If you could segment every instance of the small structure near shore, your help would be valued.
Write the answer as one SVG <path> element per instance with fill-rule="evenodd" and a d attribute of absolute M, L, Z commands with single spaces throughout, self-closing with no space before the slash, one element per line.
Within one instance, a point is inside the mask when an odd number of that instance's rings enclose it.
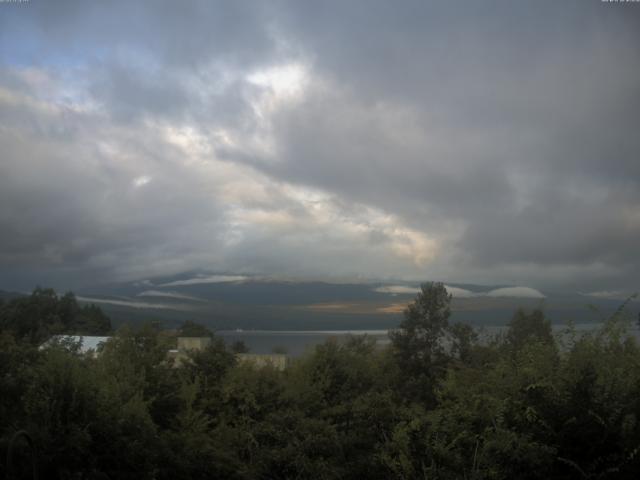
<path fill-rule="evenodd" d="M 239 364 L 247 364 L 258 368 L 271 367 L 277 370 L 283 371 L 287 368 L 289 361 L 288 355 L 283 354 L 262 354 L 240 353 L 235 355 Z"/>
<path fill-rule="evenodd" d="M 284 354 L 265 354 L 239 353 L 236 356 L 238 364 L 243 364 L 251 366 L 258 369 L 268 367 L 281 371 L 287 368 L 289 361 L 289 357 Z M 169 351 L 168 356 L 174 360 L 174 366 L 179 367 L 188 358 L 189 352 L 202 351 L 211 345 L 211 337 L 177 337 L 177 348 Z"/>
<path fill-rule="evenodd" d="M 113 337 L 107 336 L 56 335 L 55 335 L 40 346 L 40 349 L 60 345 L 70 349 L 74 349 L 83 354 L 90 354 L 95 358 L 100 354 L 103 345 Z M 202 351 L 211 345 L 212 341 L 211 337 L 177 337 L 177 348 L 167 351 L 167 358 L 173 360 L 174 367 L 180 367 L 188 358 L 190 352 Z M 265 354 L 237 353 L 236 357 L 238 364 L 251 366 L 258 369 L 268 367 L 281 371 L 285 370 L 290 362 L 287 354 Z"/>
<path fill-rule="evenodd" d="M 175 367 L 179 367 L 188 357 L 190 352 L 205 350 L 211 343 L 211 337 L 177 337 L 177 348 L 169 350 L 167 355 L 169 359 L 173 359 Z"/>

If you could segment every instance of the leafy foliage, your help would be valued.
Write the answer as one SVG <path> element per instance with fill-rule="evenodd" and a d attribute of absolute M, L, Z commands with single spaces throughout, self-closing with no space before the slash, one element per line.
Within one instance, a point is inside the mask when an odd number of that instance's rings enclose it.
<path fill-rule="evenodd" d="M 44 289 L 37 287 L 30 296 L 14 298 L 7 302 L 0 303 L 0 330 L 9 333 L 18 340 L 38 344 L 42 343 L 52 335 L 59 334 L 100 335 L 108 334 L 111 330 L 110 319 L 104 314 L 100 308 L 92 304 L 83 306 L 79 305 L 74 294 L 70 292 L 59 297 L 53 289 Z"/>
<path fill-rule="evenodd" d="M 450 297 L 442 284 L 425 284 L 405 315 L 389 346 L 380 346 L 366 336 L 325 342 L 283 371 L 237 363 L 234 350 L 214 336 L 206 350 L 194 352 L 177 366 L 167 354 L 174 345 L 172 336 L 153 325 L 120 328 L 96 358 L 61 344 L 38 350 L 37 342 L 54 332 L 71 330 L 86 323 L 71 293 L 60 298 L 48 290 L 36 290 L 32 296 L 1 305 L 0 358 L 0 462 L 12 436 L 25 429 L 36 444 L 41 478 L 242 479 L 414 479 L 510 479 L 637 478 L 640 473 L 640 347 L 620 312 L 594 331 L 581 334 L 570 328 L 559 338 L 554 336 L 542 311 L 517 311 L 505 334 L 481 343 L 470 326 L 448 324 Z M 89 312 L 93 324 L 100 324 L 101 313 Z M 5 463 L 0 463 L 0 477 L 5 475 Z"/>
<path fill-rule="evenodd" d="M 178 331 L 178 336 L 191 337 L 207 337 L 212 336 L 212 332 L 206 327 L 196 322 L 189 320 L 183 322 Z"/>

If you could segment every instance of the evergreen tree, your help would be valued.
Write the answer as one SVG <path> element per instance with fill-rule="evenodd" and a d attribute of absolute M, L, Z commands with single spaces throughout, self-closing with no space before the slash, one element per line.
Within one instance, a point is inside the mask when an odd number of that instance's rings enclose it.
<path fill-rule="evenodd" d="M 450 305 L 452 296 L 448 293 L 443 283 L 426 283 L 421 286 L 421 291 L 414 300 L 404 311 L 404 318 L 398 329 L 390 333 L 394 355 L 398 363 L 401 374 L 401 390 L 411 399 L 423 401 L 427 407 L 432 407 L 435 403 L 435 394 L 437 383 L 444 375 L 448 358 L 445 348 L 445 337 L 449 329 Z"/>

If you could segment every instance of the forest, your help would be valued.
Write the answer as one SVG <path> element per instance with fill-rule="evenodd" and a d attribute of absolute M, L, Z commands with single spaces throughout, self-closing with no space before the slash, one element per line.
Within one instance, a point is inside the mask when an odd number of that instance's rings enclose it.
<path fill-rule="evenodd" d="M 554 335 L 543 310 L 517 310 L 504 333 L 483 340 L 469 325 L 449 322 L 451 297 L 441 283 L 424 283 L 385 347 L 364 336 L 326 342 L 295 359 L 285 371 L 237 363 L 234 350 L 214 335 L 210 346 L 176 367 L 167 356 L 177 335 L 152 323 L 136 326 L 125 326 L 113 331 L 109 320 L 97 306 L 80 306 L 73 294 L 57 295 L 53 290 L 36 289 L 32 295 L 0 302 L 0 478 L 85 479 L 597 479 L 635 479 L 640 477 L 640 349 L 623 306 L 594 330 L 579 333 L 569 323 L 562 333 Z M 63 342 L 43 349 L 39 346 L 56 333 L 113 335 L 97 355 L 83 354 L 77 345 Z"/>

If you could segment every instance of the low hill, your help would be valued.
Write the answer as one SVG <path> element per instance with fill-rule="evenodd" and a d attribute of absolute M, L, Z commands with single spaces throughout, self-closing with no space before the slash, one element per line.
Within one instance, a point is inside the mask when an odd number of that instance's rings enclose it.
<path fill-rule="evenodd" d="M 419 288 L 418 284 L 404 282 L 392 285 L 378 282 L 360 283 L 334 283 L 315 281 L 290 281 L 259 277 L 201 272 L 189 272 L 184 274 L 109 285 L 78 291 L 78 301 L 97 304 L 112 317 L 114 324 L 157 320 L 172 328 L 187 319 L 195 320 L 215 329 L 318 330 L 386 329 L 395 327 L 401 319 L 404 306 L 412 301 Z M 504 325 L 518 308 L 544 308 L 549 318 L 557 324 L 571 320 L 578 323 L 598 322 L 615 311 L 623 301 L 619 299 L 592 297 L 577 293 L 539 291 L 525 287 L 452 284 L 447 286 L 453 294 L 452 320 L 466 322 L 476 326 L 491 326 Z M 632 302 L 629 307 L 629 314 L 637 317 L 640 303 Z"/>

